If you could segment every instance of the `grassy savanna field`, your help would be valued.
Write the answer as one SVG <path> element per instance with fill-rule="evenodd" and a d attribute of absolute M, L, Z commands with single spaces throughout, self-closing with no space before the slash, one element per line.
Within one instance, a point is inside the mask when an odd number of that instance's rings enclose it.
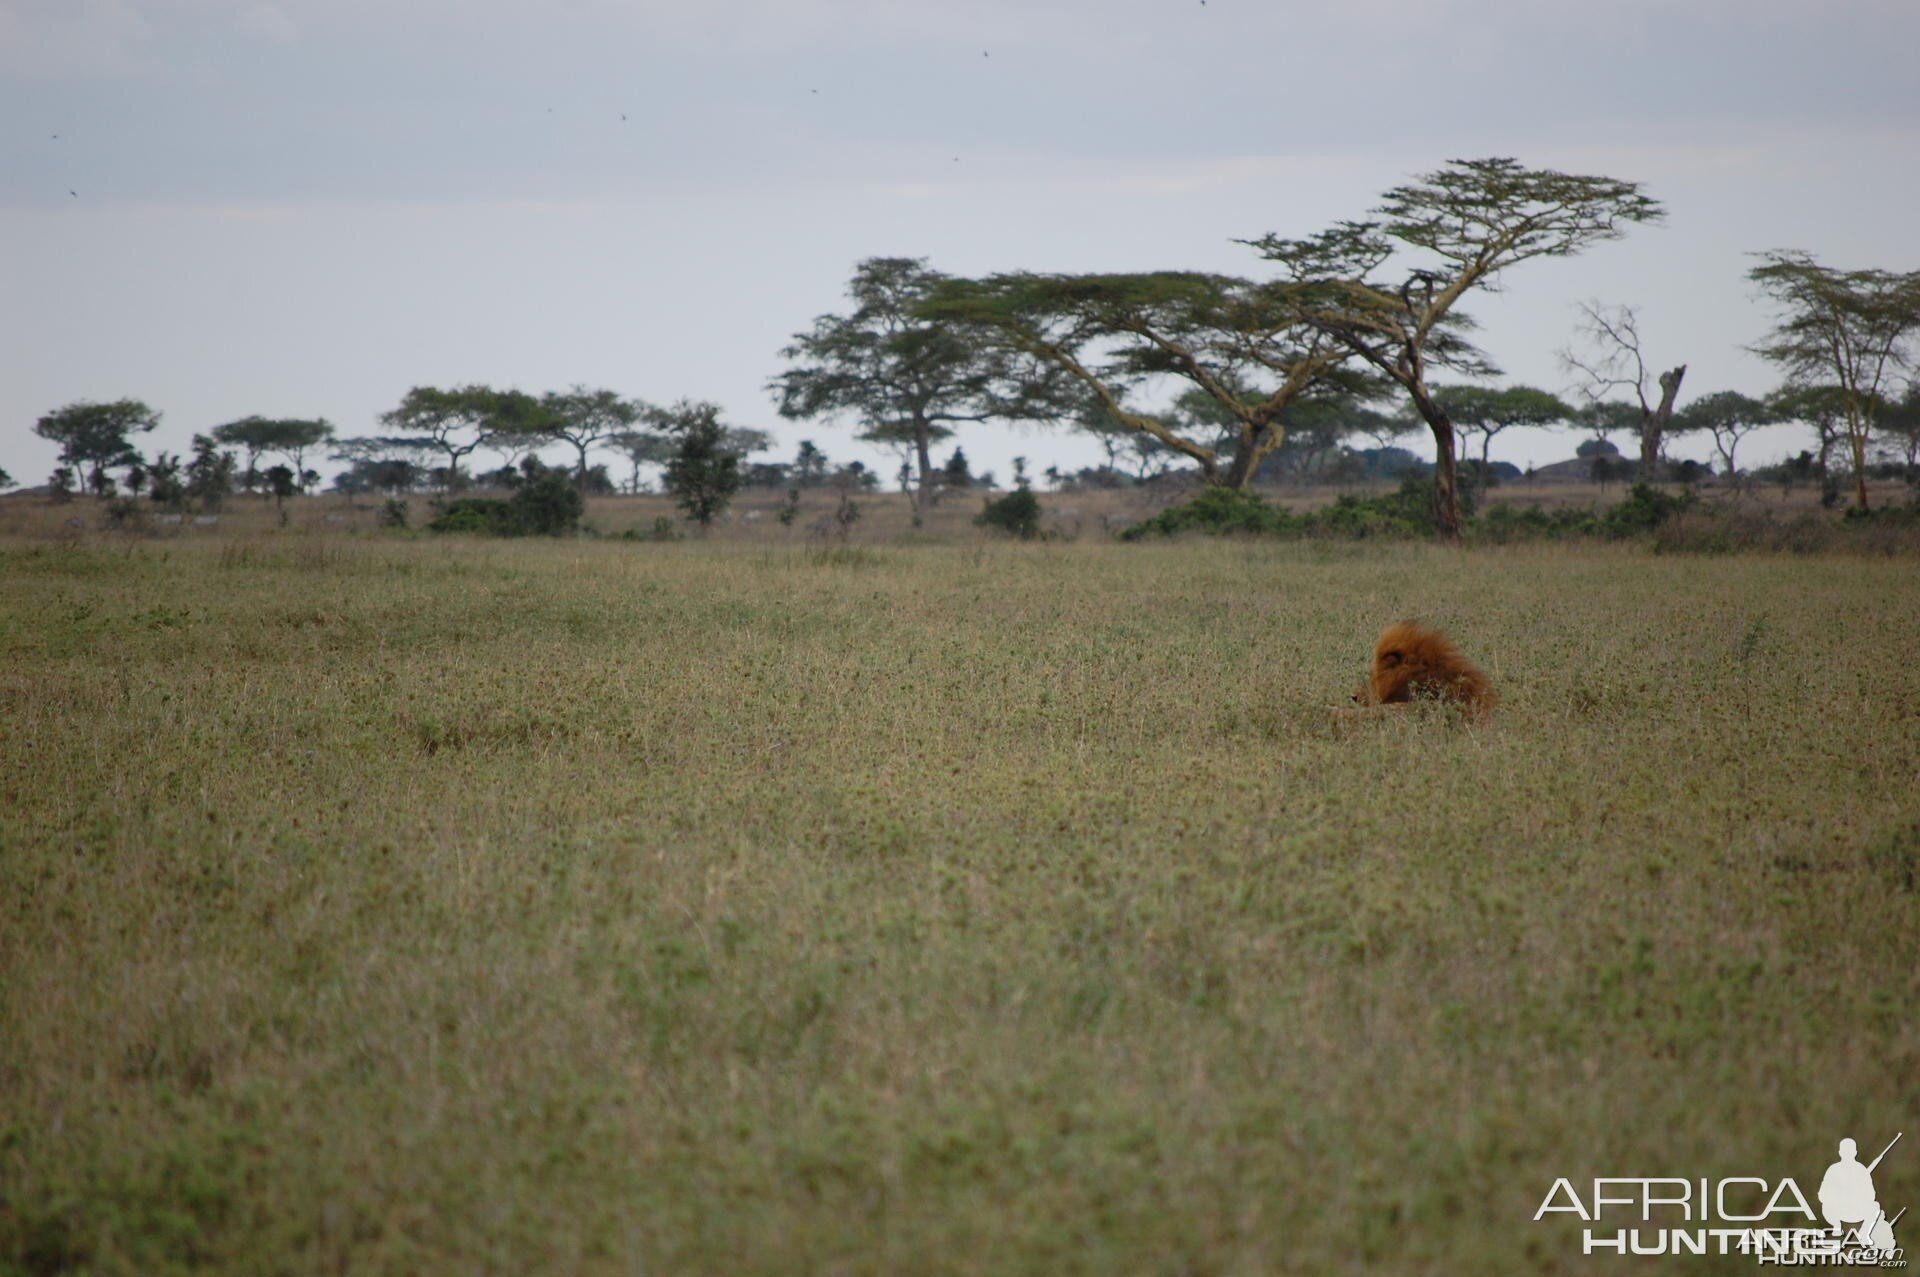
<path fill-rule="evenodd" d="M 261 520 L 171 539 L 16 531 L 0 547 L 0 1270 L 34 1273 L 791 1272 L 1587 1272 L 1576 1221 L 1530 1222 L 1555 1177 L 1793 1175 L 1810 1193 L 1844 1133 L 1870 1155 L 1898 1128 L 1908 1140 L 1875 1174 L 1883 1204 L 1919 1203 L 1920 777 L 1920 572 L 1900 557 L 1656 556 L 1635 545 L 1449 549 L 1417 544 L 996 542 L 972 534 L 824 549 L 777 531 L 673 543 L 441 539 Z M 1480 728 L 1431 713 L 1336 720 L 1381 624 L 1411 614 L 1447 627 L 1498 683 L 1503 709 Z"/>

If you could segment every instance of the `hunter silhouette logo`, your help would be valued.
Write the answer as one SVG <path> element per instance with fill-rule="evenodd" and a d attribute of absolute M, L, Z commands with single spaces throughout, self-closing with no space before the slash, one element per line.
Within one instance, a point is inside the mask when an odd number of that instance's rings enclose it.
<path fill-rule="evenodd" d="M 1665 1177 L 1595 1177 L 1585 1198 L 1568 1178 L 1557 1178 L 1533 1216 L 1535 1223 L 1558 1213 L 1577 1215 L 1583 1223 L 1582 1254 L 1647 1255 L 1747 1255 L 1764 1265 L 1841 1265 L 1888 1268 L 1907 1267 L 1894 1231 L 1907 1210 L 1888 1212 L 1875 1187 L 1874 1172 L 1903 1137 L 1898 1131 L 1869 1163 L 1861 1163 L 1854 1138 L 1838 1141 L 1838 1158 L 1827 1167 L 1816 1193 L 1817 1209 L 1794 1179 L 1736 1175 L 1720 1179 Z"/>
<path fill-rule="evenodd" d="M 1863 1246 L 1880 1251 L 1892 1251 L 1897 1248 L 1892 1225 L 1905 1213 L 1905 1207 L 1889 1220 L 1877 1200 L 1871 1174 L 1904 1133 L 1896 1133 L 1893 1141 L 1869 1164 L 1862 1166 L 1857 1159 L 1857 1145 L 1851 1137 L 1841 1140 L 1838 1147 L 1839 1157 L 1826 1171 L 1819 1192 L 1822 1215 L 1837 1234 L 1846 1234 L 1846 1224 L 1854 1225 L 1853 1237 Z"/>

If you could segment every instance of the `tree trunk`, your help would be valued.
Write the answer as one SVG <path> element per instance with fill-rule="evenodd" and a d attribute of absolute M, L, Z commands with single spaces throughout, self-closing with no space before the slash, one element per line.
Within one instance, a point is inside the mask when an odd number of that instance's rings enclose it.
<path fill-rule="evenodd" d="M 913 522 L 916 527 L 923 524 L 930 510 L 934 495 L 932 467 L 930 452 L 930 430 L 928 421 L 916 414 L 913 423 L 915 448 L 919 474 L 919 483 L 913 511 Z"/>
<path fill-rule="evenodd" d="M 1236 449 L 1225 477 L 1221 481 L 1221 486 L 1234 490 L 1243 490 L 1249 487 L 1254 474 L 1257 470 L 1256 449 L 1251 443 L 1243 441 Z"/>
<path fill-rule="evenodd" d="M 1457 542 L 1461 536 L 1461 519 L 1459 507 L 1455 453 L 1456 433 L 1450 418 L 1422 384 L 1417 383 L 1408 388 L 1416 409 L 1431 428 L 1436 447 L 1434 488 L 1435 532 L 1441 540 Z"/>
<path fill-rule="evenodd" d="M 1656 482 L 1658 475 L 1658 459 L 1665 431 L 1672 415 L 1681 383 L 1688 368 L 1684 364 L 1659 375 L 1658 380 L 1662 393 L 1658 406 L 1650 414 L 1643 416 L 1639 480 L 1644 483 Z"/>
<path fill-rule="evenodd" d="M 1848 442 L 1856 483 L 1856 498 L 1858 508 L 1863 512 L 1869 510 L 1869 504 L 1865 473 L 1866 469 L 1865 457 L 1866 453 L 1867 423 L 1850 417 L 1848 424 Z"/>

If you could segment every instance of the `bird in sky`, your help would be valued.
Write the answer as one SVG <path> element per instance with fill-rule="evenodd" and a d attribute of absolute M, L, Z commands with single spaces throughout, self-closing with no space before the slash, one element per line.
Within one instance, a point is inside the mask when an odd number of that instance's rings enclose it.
<path fill-rule="evenodd" d="M 69 193 L 71 197 L 77 198 L 77 191 L 69 189 Z"/>

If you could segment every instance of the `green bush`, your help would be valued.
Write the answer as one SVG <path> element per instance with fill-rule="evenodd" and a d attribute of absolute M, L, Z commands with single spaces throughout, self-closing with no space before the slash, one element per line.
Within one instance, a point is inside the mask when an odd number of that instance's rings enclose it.
<path fill-rule="evenodd" d="M 439 503 L 435 517 L 426 525 L 430 531 L 446 533 L 482 533 L 504 536 L 540 535 L 557 536 L 577 531 L 585 500 L 561 471 L 549 470 L 524 483 L 506 500 L 487 498 L 460 498 Z"/>
<path fill-rule="evenodd" d="M 1434 527 L 1433 485 L 1431 477 L 1410 475 L 1392 492 L 1373 497 L 1341 496 L 1332 505 L 1303 517 L 1301 530 L 1312 534 L 1357 539 L 1385 537 L 1420 537 L 1432 535 Z M 1460 488 L 1463 520 L 1471 517 L 1468 488 Z"/>
<path fill-rule="evenodd" d="M 516 534 L 558 536 L 576 531 L 584 511 L 584 496 L 559 470 L 549 470 L 522 483 L 506 503 Z"/>
<path fill-rule="evenodd" d="M 1469 526 L 1469 533 L 1474 539 L 1501 544 L 1519 541 L 1594 535 L 1599 532 L 1599 522 L 1591 511 L 1584 509 L 1547 510 L 1539 506 L 1498 505 L 1490 508 Z"/>
<path fill-rule="evenodd" d="M 975 518 L 975 525 L 996 528 L 1023 539 L 1031 539 L 1039 535 L 1042 509 L 1038 497 L 1028 488 L 1023 486 L 1000 498 L 986 501 L 981 514 Z"/>
<path fill-rule="evenodd" d="M 1204 489 L 1190 500 L 1167 508 L 1156 515 L 1121 532 L 1121 540 L 1136 540 L 1153 535 L 1170 536 L 1186 532 L 1200 532 L 1212 535 L 1274 535 L 1298 530 L 1301 522 L 1284 509 L 1269 506 L 1252 492 L 1217 487 Z"/>
<path fill-rule="evenodd" d="M 1646 540 L 1656 552 L 1705 553 L 1752 551 L 1807 553 L 1842 549 L 1868 553 L 1909 553 L 1920 538 L 1920 503 L 1884 507 L 1866 513 L 1850 512 L 1844 520 L 1808 515 L 1785 519 L 1763 511 L 1707 506 L 1691 489 L 1673 492 L 1636 483 L 1623 501 L 1603 511 L 1501 505 L 1467 516 L 1471 494 L 1462 486 L 1463 532 L 1469 540 L 1488 543 L 1585 538 Z M 1342 496 L 1331 505 L 1301 516 L 1267 504 L 1251 492 L 1211 488 L 1120 533 L 1123 540 L 1190 532 L 1354 539 L 1389 538 L 1423 539 L 1433 535 L 1431 478 L 1409 476 L 1396 491 L 1373 497 Z"/>
<path fill-rule="evenodd" d="M 503 534 L 506 502 L 494 499 L 478 498 L 461 498 L 440 505 L 435 516 L 427 525 L 429 531 L 446 533 L 490 533 Z"/>
<path fill-rule="evenodd" d="M 1652 533 L 1674 517 L 1693 509 L 1698 501 L 1696 495 L 1690 488 L 1676 495 L 1642 484 L 1634 484 L 1627 498 L 1601 515 L 1597 522 L 1597 531 L 1613 540 Z"/>
<path fill-rule="evenodd" d="M 1885 505 L 1864 509 L 1855 506 L 1847 508 L 1842 519 L 1849 525 L 1873 524 L 1885 527 L 1911 527 L 1920 528 L 1920 502 L 1911 501 L 1902 505 Z"/>

